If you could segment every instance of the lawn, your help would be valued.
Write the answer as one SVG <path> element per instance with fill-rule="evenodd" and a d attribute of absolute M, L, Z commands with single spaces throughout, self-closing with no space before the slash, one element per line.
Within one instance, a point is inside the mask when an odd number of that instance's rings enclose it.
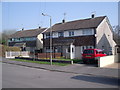
<path fill-rule="evenodd" d="M 79 63 L 83 61 L 80 59 L 68 59 L 61 57 L 62 58 L 58 58 L 57 60 L 61 60 L 68 61 L 73 61 L 73 63 Z"/>
<path fill-rule="evenodd" d="M 50 62 L 37 61 L 34 61 L 22 59 L 11 59 L 9 60 L 17 61 L 28 62 L 32 63 L 45 64 L 49 64 L 50 66 Z M 52 62 L 53 65 L 57 65 L 62 66 L 70 65 L 71 64 L 61 63 Z"/>

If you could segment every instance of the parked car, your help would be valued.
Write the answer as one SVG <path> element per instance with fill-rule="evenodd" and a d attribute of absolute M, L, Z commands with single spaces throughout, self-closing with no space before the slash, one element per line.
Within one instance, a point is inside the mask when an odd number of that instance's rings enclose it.
<path fill-rule="evenodd" d="M 106 54 L 102 51 L 104 50 L 98 49 L 85 49 L 83 52 L 82 57 L 83 63 L 97 63 L 98 62 L 98 58 L 101 57 L 106 56 Z"/>

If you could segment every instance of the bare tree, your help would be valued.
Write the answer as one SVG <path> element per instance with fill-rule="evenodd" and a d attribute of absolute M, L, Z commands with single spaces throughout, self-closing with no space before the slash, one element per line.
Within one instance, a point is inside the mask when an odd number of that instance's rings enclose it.
<path fill-rule="evenodd" d="M 113 38 L 118 45 L 120 45 L 120 26 L 118 24 L 117 26 L 113 26 Z"/>
<path fill-rule="evenodd" d="M 1 35 L 0 40 L 0 44 L 7 45 L 8 37 L 12 34 L 16 32 L 16 30 L 14 29 L 12 30 L 4 30 L 4 31 L 0 33 L 1 34 L 0 37 Z"/>

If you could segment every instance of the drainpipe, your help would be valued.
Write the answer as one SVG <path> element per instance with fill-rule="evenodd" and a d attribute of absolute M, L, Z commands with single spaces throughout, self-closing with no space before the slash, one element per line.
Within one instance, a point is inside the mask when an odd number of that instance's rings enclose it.
<path fill-rule="evenodd" d="M 72 42 L 70 45 L 70 59 L 73 59 L 72 52 Z"/>
<path fill-rule="evenodd" d="M 94 28 L 94 38 L 95 36 L 94 43 L 94 48 L 97 48 L 97 37 L 96 28 Z"/>

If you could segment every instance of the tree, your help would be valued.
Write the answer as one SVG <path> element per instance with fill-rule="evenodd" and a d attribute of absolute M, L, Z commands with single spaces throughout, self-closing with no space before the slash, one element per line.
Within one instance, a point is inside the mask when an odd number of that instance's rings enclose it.
<path fill-rule="evenodd" d="M 8 39 L 10 35 L 16 32 L 16 30 L 12 29 L 14 30 L 4 30 L 4 31 L 0 33 L 0 44 L 7 45 Z"/>
<path fill-rule="evenodd" d="M 118 24 L 117 26 L 113 26 L 113 38 L 115 42 L 119 45 L 120 45 L 120 26 Z"/>

